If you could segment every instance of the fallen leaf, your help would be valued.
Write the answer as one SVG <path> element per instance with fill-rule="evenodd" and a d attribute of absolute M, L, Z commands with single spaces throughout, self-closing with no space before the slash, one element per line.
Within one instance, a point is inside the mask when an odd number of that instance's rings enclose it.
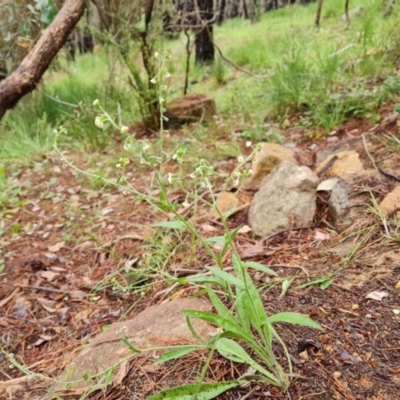
<path fill-rule="evenodd" d="M 18 317 L 25 317 L 27 313 L 31 308 L 31 302 L 23 296 L 18 296 L 15 300 L 13 307 L 14 311 L 14 314 Z"/>
<path fill-rule="evenodd" d="M 50 335 L 40 334 L 39 337 L 44 340 L 49 341 L 53 339 L 53 336 Z"/>
<path fill-rule="evenodd" d="M 110 207 L 105 207 L 107 208 L 103 208 L 101 211 L 101 213 L 104 217 L 105 216 L 113 212 L 114 210 L 114 209 Z"/>
<path fill-rule="evenodd" d="M 127 360 L 120 365 L 120 366 L 117 374 L 114 375 L 112 379 L 112 383 L 114 387 L 117 386 L 122 385 L 123 381 L 127 374 L 129 370 L 129 364 Z"/>
<path fill-rule="evenodd" d="M 206 225 L 205 223 L 200 225 L 201 230 L 205 232 L 214 232 L 218 230 L 218 229 L 211 225 L 207 224 Z"/>
<path fill-rule="evenodd" d="M 243 259 L 250 258 L 254 257 L 252 256 L 263 255 L 265 251 L 265 250 L 264 246 L 260 243 L 255 244 L 255 245 L 244 248 L 240 255 Z"/>
<path fill-rule="evenodd" d="M 382 301 L 383 298 L 388 296 L 389 294 L 387 292 L 379 291 L 375 291 L 370 293 L 365 297 L 368 299 L 372 299 L 378 301 Z"/>
<path fill-rule="evenodd" d="M 53 260 L 55 260 L 59 257 L 54 253 L 47 252 L 43 255 L 48 259 Z"/>
<path fill-rule="evenodd" d="M 243 225 L 238 231 L 238 233 L 241 233 L 242 234 L 250 232 L 252 230 L 251 227 L 247 225 Z"/>
<path fill-rule="evenodd" d="M 314 236 L 315 240 L 317 240 L 321 241 L 328 240 L 330 237 L 330 235 L 322 231 L 318 230 L 317 229 Z"/>
<path fill-rule="evenodd" d="M 339 178 L 332 178 L 325 180 L 320 183 L 317 188 L 317 191 L 331 191 L 339 181 Z"/>
<path fill-rule="evenodd" d="M 82 291 L 78 290 L 74 290 L 69 293 L 71 297 L 71 298 L 82 299 L 86 298 L 88 295 L 88 294 Z"/>
<path fill-rule="evenodd" d="M 48 271 L 39 271 L 38 274 L 40 276 L 48 281 L 51 281 L 58 277 L 60 274 L 58 272 Z"/>
<path fill-rule="evenodd" d="M 59 242 L 51 246 L 48 246 L 48 250 L 53 253 L 55 253 L 59 251 L 60 249 L 64 247 L 65 243 L 66 242 Z"/>
<path fill-rule="evenodd" d="M 50 300 L 45 298 L 39 298 L 41 297 L 37 298 L 37 301 L 46 311 L 51 312 L 56 312 L 55 305 L 56 305 L 55 301 Z"/>

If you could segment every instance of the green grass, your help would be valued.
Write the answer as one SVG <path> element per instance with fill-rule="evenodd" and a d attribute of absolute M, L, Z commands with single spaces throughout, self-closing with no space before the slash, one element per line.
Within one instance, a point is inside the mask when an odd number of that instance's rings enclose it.
<path fill-rule="evenodd" d="M 189 92 L 212 93 L 215 98 L 218 112 L 224 117 L 226 133 L 237 128 L 248 130 L 262 130 L 264 121 L 285 121 L 294 114 L 301 115 L 297 122 L 320 134 L 332 130 L 348 118 L 365 116 L 379 120 L 378 109 L 381 103 L 393 98 L 398 91 L 399 79 L 396 73 L 399 67 L 398 47 L 400 43 L 399 18 L 399 3 L 389 18 L 381 18 L 381 0 L 351 1 L 351 8 L 361 5 L 365 10 L 348 25 L 339 20 L 343 12 L 343 0 L 332 0 L 323 5 L 321 29 L 314 28 L 316 3 L 305 6 L 295 5 L 266 13 L 256 25 L 247 20 L 235 19 L 215 28 L 215 39 L 225 57 L 259 78 L 239 72 L 218 57 L 215 66 L 202 68 L 195 67 L 192 54 Z M 0 143 L 0 160 L 21 159 L 28 161 L 37 153 L 48 152 L 51 147 L 53 129 L 62 124 L 69 130 L 68 143 L 92 151 L 107 148 L 112 142 L 114 132 L 110 130 L 100 131 L 94 125 L 93 99 L 98 98 L 106 110 L 128 125 L 140 121 L 134 94 L 127 83 L 127 74 L 111 50 L 103 49 L 92 55 L 79 56 L 77 62 L 68 64 L 62 57 L 57 68 L 46 74 L 40 91 L 67 103 L 80 105 L 76 108 L 56 102 L 39 92 L 26 96 L 1 122 Z M 182 35 L 178 40 L 165 42 L 162 46 L 174 56 L 171 65 L 170 98 L 181 96 L 186 58 L 184 42 L 186 38 Z M 215 127 L 210 126 L 209 135 L 215 134 Z M 260 131 L 255 137 L 264 137 Z"/>

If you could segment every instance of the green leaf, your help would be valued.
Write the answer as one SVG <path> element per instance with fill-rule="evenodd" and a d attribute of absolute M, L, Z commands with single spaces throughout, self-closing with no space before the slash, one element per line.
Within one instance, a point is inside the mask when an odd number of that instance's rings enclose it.
<path fill-rule="evenodd" d="M 255 269 L 259 271 L 264 272 L 271 275 L 276 276 L 278 276 L 276 272 L 269 268 L 259 263 L 251 261 L 244 263 L 244 266 L 250 268 Z"/>
<path fill-rule="evenodd" d="M 216 343 L 215 347 L 218 352 L 224 357 L 232 361 L 242 363 L 247 363 L 249 364 L 253 362 L 251 358 L 241 345 L 230 339 L 222 337 Z"/>
<path fill-rule="evenodd" d="M 239 287 L 243 287 L 243 285 L 242 281 L 231 274 L 225 271 L 215 267 L 205 267 L 214 274 L 214 276 L 215 276 L 223 280 L 229 284 L 232 285 Z"/>
<path fill-rule="evenodd" d="M 213 236 L 215 237 L 205 238 L 204 241 L 208 243 L 215 244 L 221 243 L 224 244 L 226 243 L 226 239 L 225 236 Z"/>
<path fill-rule="evenodd" d="M 320 285 L 321 289 L 325 289 L 330 286 L 333 282 L 333 280 L 329 277 L 322 277 L 322 278 L 314 280 L 315 281 L 308 282 L 301 285 L 296 286 L 295 289 L 300 289 L 311 286 L 316 286 Z"/>
<path fill-rule="evenodd" d="M 164 221 L 153 224 L 153 226 L 158 227 L 168 228 L 172 229 L 185 230 L 187 227 L 185 223 L 181 221 Z"/>
<path fill-rule="evenodd" d="M 305 316 L 298 313 L 290 312 L 283 312 L 274 315 L 267 318 L 267 323 L 269 324 L 283 322 L 297 325 L 301 325 L 306 326 L 317 329 L 322 330 L 322 327 L 318 323 L 314 321 L 310 318 Z"/>
<path fill-rule="evenodd" d="M 227 287 L 227 283 L 223 280 L 219 278 L 215 277 L 207 276 L 196 276 L 192 277 L 186 278 L 186 282 L 189 283 L 206 283 L 215 284 L 221 286 L 222 288 L 226 288 Z"/>
<path fill-rule="evenodd" d="M 245 382 L 239 381 L 227 381 L 229 382 L 206 383 L 202 383 L 190 384 L 164 390 L 154 395 L 147 398 L 146 400 L 210 400 L 215 398 L 222 393 L 230 389 L 240 385 Z"/>
<path fill-rule="evenodd" d="M 231 332 L 249 343 L 253 343 L 253 337 L 244 330 L 238 324 L 234 323 L 230 320 L 214 314 L 202 311 L 190 310 L 182 310 L 181 313 L 190 317 L 194 318 L 198 318 L 217 326 L 221 327 L 225 331 Z"/>
<path fill-rule="evenodd" d="M 282 288 L 280 297 L 283 297 L 286 293 L 289 287 L 292 282 L 292 279 L 284 279 L 282 282 Z"/>
<path fill-rule="evenodd" d="M 189 317 L 187 315 L 186 318 L 186 322 L 188 326 L 188 327 L 191 332 L 193 336 L 193 337 L 197 339 L 199 343 L 201 343 L 204 345 L 206 345 L 206 341 L 202 338 L 200 336 L 196 331 L 193 326 Z"/>
<path fill-rule="evenodd" d="M 243 348 L 243 347 L 234 341 L 223 337 L 219 339 L 216 343 L 216 349 L 221 355 L 230 360 L 235 362 L 244 363 L 248 364 L 261 373 L 268 379 L 270 383 L 276 384 L 277 380 L 275 376 L 255 361 L 250 356 Z"/>
<path fill-rule="evenodd" d="M 320 287 L 323 291 L 324 290 L 330 286 L 333 282 L 334 281 L 330 278 L 327 279 L 323 282 L 320 283 Z"/>
<path fill-rule="evenodd" d="M 267 317 L 263 303 L 259 293 L 250 276 L 245 269 L 243 271 L 243 275 L 245 280 L 246 300 L 246 306 L 249 314 L 249 318 L 251 322 L 256 328 L 260 330 L 262 325 L 267 322 Z"/>
<path fill-rule="evenodd" d="M 237 322 L 235 318 L 232 314 L 230 310 L 226 307 L 218 297 L 216 294 L 209 285 L 206 285 L 206 289 L 209 299 L 219 315 L 223 318 L 230 320 L 231 322 L 236 324 Z"/>
<path fill-rule="evenodd" d="M 141 353 L 141 350 L 134 347 L 130 341 L 126 338 L 118 331 L 117 330 L 117 335 L 119 336 L 121 340 L 132 352 L 137 353 Z"/>
<path fill-rule="evenodd" d="M 154 363 L 155 365 L 163 363 L 167 361 L 181 357 L 193 351 L 195 351 L 204 347 L 192 345 L 188 345 L 186 346 L 179 346 L 179 348 L 168 352 L 160 356 Z"/>

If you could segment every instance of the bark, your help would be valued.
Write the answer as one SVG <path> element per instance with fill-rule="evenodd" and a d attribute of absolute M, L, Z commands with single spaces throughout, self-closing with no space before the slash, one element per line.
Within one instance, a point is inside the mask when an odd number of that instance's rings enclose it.
<path fill-rule="evenodd" d="M 315 22 L 315 25 L 318 29 L 320 26 L 320 22 L 321 12 L 322 8 L 323 0 L 318 0 L 317 10 Z"/>
<path fill-rule="evenodd" d="M 213 16 L 213 0 L 197 0 L 198 13 L 199 17 L 200 15 L 198 23 L 201 27 L 196 30 L 195 37 L 195 62 L 200 65 L 207 64 L 212 64 L 214 60 L 213 27 L 212 22 Z"/>
<path fill-rule="evenodd" d="M 226 4 L 226 0 L 220 0 L 219 9 L 218 8 L 217 24 L 220 25 L 224 22 L 225 10 Z"/>
<path fill-rule="evenodd" d="M 0 82 L 0 120 L 8 110 L 13 108 L 23 96 L 34 90 L 50 65 L 52 61 L 64 44 L 67 38 L 81 17 L 85 7 L 85 0 L 66 0 L 62 8 L 52 23 L 44 32 L 28 55 L 23 60 L 17 69 L 4 80 Z"/>
<path fill-rule="evenodd" d="M 346 22 L 348 23 L 350 22 L 349 15 L 349 0 L 345 0 L 345 8 Z"/>

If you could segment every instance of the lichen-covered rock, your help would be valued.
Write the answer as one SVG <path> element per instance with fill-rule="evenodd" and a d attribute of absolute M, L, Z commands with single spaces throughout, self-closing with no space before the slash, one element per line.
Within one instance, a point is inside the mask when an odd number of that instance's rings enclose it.
<path fill-rule="evenodd" d="M 309 168 L 297 165 L 287 161 L 284 161 L 274 169 L 271 174 L 264 179 L 261 184 L 260 189 L 256 194 L 250 207 L 249 216 L 249 223 L 253 231 L 256 236 L 265 237 L 278 231 L 290 228 L 292 226 L 304 226 L 308 225 L 312 222 L 316 209 L 316 204 L 315 195 L 318 184 L 318 178 Z"/>
<path fill-rule="evenodd" d="M 386 218 L 390 217 L 392 214 L 396 213 L 396 218 L 398 214 L 400 216 L 399 212 L 400 210 L 400 186 L 397 186 L 393 191 L 386 195 L 382 202 L 381 202 L 379 206 L 383 216 Z"/>
<path fill-rule="evenodd" d="M 334 176 L 339 177 L 347 181 L 351 181 L 355 177 L 365 170 L 364 169 L 359 157 L 358 153 L 355 151 L 344 151 L 330 156 L 320 163 L 316 169 L 316 173 L 319 174 L 323 172 L 330 176 Z"/>
<path fill-rule="evenodd" d="M 261 150 L 256 153 L 253 162 L 252 169 L 254 172 L 250 178 L 247 184 L 249 186 L 258 186 L 265 177 L 272 172 L 273 169 L 283 161 L 288 161 L 292 163 L 297 164 L 294 151 L 292 149 L 286 148 L 279 144 L 275 143 L 263 143 Z"/>

